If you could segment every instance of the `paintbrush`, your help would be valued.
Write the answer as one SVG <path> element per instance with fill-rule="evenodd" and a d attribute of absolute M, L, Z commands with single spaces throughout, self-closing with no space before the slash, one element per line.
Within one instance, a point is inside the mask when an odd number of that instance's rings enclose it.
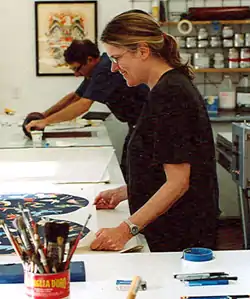
<path fill-rule="evenodd" d="M 141 282 L 141 278 L 139 276 L 135 276 L 132 281 L 131 284 L 131 285 L 128 292 L 127 299 L 135 299 L 138 291 L 139 291 L 140 286 Z"/>
<path fill-rule="evenodd" d="M 5 223 L 4 220 L 0 220 L 0 225 L 4 231 L 12 246 L 15 252 L 21 259 L 22 260 L 23 260 L 22 255 L 23 257 L 23 252 L 18 243 L 16 239 L 11 233 L 8 227 Z"/>
<path fill-rule="evenodd" d="M 83 226 L 83 227 L 77 236 L 74 243 L 71 247 L 68 253 L 67 259 L 65 264 L 65 268 L 63 269 L 67 270 L 70 264 L 70 262 L 75 251 L 80 240 L 83 235 L 84 237 L 84 231 L 89 221 L 92 216 L 93 215 L 89 214 L 84 225 Z"/>
<path fill-rule="evenodd" d="M 43 249 L 43 248 L 38 232 L 37 224 L 32 218 L 30 210 L 27 208 L 26 208 L 28 215 L 29 219 L 27 218 L 21 205 L 19 203 L 19 208 L 21 211 L 26 220 L 25 221 L 27 227 L 28 227 L 30 235 L 34 244 L 36 252 L 38 252 L 40 256 L 40 260 L 43 266 L 46 273 L 50 273 L 49 268 Z"/>
<path fill-rule="evenodd" d="M 24 222 L 22 216 L 19 216 L 12 222 L 14 227 L 18 232 L 19 234 L 25 250 L 28 256 L 31 256 L 33 250 L 32 245 L 27 234 Z"/>
<path fill-rule="evenodd" d="M 47 245 L 47 256 L 49 264 L 53 272 L 56 273 L 59 269 L 60 264 L 63 259 L 64 253 L 65 244 L 66 242 L 69 230 L 69 225 L 70 224 L 66 223 L 47 222 L 45 225 L 45 234 Z"/>
<path fill-rule="evenodd" d="M 65 245 L 67 241 L 69 232 L 69 223 L 58 223 L 57 226 L 58 233 L 57 238 L 58 251 L 59 261 L 60 265 L 63 262 L 65 250 Z"/>
<path fill-rule="evenodd" d="M 34 249 L 30 240 L 27 233 L 24 221 L 22 216 L 20 216 L 16 218 L 16 223 L 15 223 L 20 234 L 27 254 L 30 258 L 32 262 L 33 262 L 37 265 L 39 272 L 40 273 L 44 273 L 44 270 L 42 265 L 39 259 L 36 254 L 35 255 Z"/>
<path fill-rule="evenodd" d="M 37 247 L 35 246 L 36 244 L 35 238 L 34 236 L 34 232 L 29 220 L 26 215 L 22 206 L 19 202 L 18 204 L 18 207 L 21 212 L 23 221 L 26 227 L 28 233 L 31 239 L 34 246 Z"/>

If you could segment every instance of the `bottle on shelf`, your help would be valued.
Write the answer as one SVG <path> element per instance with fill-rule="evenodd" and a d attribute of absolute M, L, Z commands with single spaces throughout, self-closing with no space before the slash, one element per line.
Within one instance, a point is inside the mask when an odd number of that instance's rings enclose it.
<path fill-rule="evenodd" d="M 160 5 L 159 0 L 153 0 L 152 3 L 152 17 L 157 21 L 159 21 L 160 17 L 159 11 L 160 7 Z"/>
<path fill-rule="evenodd" d="M 230 77 L 230 76 L 226 74 L 225 73 L 224 78 L 219 87 L 219 109 L 227 110 L 231 110 L 235 109 L 236 104 L 235 97 L 235 90 Z"/>
<path fill-rule="evenodd" d="M 238 86 L 236 88 L 236 104 L 237 108 L 239 108 L 244 111 L 245 110 L 249 111 L 250 105 L 250 83 L 249 76 L 246 74 L 244 74 L 239 82 Z"/>
<path fill-rule="evenodd" d="M 239 83 L 238 87 L 245 88 L 246 88 L 250 87 L 249 76 L 246 74 L 244 74 L 240 80 Z"/>

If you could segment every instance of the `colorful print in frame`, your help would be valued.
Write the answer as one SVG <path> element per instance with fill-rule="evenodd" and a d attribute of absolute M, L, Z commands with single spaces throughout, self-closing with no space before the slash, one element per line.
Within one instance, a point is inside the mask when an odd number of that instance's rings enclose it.
<path fill-rule="evenodd" d="M 68 67 L 64 60 L 64 51 L 71 43 L 73 39 L 81 40 L 84 39 L 89 39 L 94 42 L 97 42 L 97 1 L 73 1 L 49 2 L 39 1 L 35 3 L 36 39 L 36 72 L 37 76 L 73 75 L 73 73 Z"/>

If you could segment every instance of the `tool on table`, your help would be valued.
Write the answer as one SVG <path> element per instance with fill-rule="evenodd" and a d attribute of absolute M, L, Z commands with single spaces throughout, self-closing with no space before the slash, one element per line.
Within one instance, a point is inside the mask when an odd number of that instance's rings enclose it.
<path fill-rule="evenodd" d="M 84 231 L 89 221 L 92 216 L 93 215 L 89 214 L 84 225 L 83 226 L 83 227 L 76 238 L 73 244 L 71 244 L 71 246 L 69 250 L 67 258 L 64 269 L 67 270 L 68 268 L 73 255 L 82 236 L 84 235 Z"/>
<path fill-rule="evenodd" d="M 63 223 L 49 222 L 45 224 L 45 233 L 47 245 L 46 247 L 47 249 L 47 256 L 49 265 L 54 273 L 58 272 L 60 265 L 63 261 L 64 256 L 65 246 L 68 237 L 69 229 L 69 224 L 67 223 Z"/>
<path fill-rule="evenodd" d="M 15 251 L 18 256 L 23 260 L 23 251 L 20 247 L 18 243 L 16 238 L 12 235 L 8 227 L 5 223 L 4 220 L 0 220 L 0 226 L 4 231 L 9 240 Z"/>
<path fill-rule="evenodd" d="M 0 226 L 4 231 L 16 253 L 21 259 L 23 268 L 27 272 L 44 274 L 45 273 L 53 273 L 62 272 L 69 269 L 71 259 L 88 223 L 88 222 L 92 215 L 89 215 L 82 229 L 76 238 L 72 241 L 66 262 L 64 260 L 66 243 L 69 243 L 68 236 L 70 227 L 68 222 L 62 222 L 50 221 L 47 218 L 44 228 L 44 244 L 41 240 L 38 229 L 38 225 L 34 220 L 28 208 L 25 208 L 19 204 L 19 209 L 22 215 L 15 217 L 17 218 L 13 221 L 13 225 L 16 230 L 19 237 L 17 237 L 11 233 L 4 220 L 0 220 Z M 85 271 L 81 265 L 81 274 Z M 80 268 L 76 269 L 79 273 Z"/>
<path fill-rule="evenodd" d="M 127 297 L 127 299 L 135 299 L 140 287 L 141 281 L 141 280 L 140 276 L 135 276 L 132 281 Z"/>
<path fill-rule="evenodd" d="M 178 274 L 174 274 L 174 278 L 177 279 L 181 280 L 198 279 L 203 279 L 215 277 L 224 277 L 229 275 L 228 273 L 222 272 L 205 272 L 201 273 L 194 273 Z"/>

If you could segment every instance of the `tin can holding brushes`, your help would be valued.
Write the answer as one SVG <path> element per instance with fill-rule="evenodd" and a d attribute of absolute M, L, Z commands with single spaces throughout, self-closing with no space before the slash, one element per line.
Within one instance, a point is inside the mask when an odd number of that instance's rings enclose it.
<path fill-rule="evenodd" d="M 46 274 L 36 274 L 26 271 L 24 273 L 24 279 L 26 294 L 29 298 L 38 299 L 46 298 L 47 299 L 70 299 L 70 270 L 65 271 L 56 273 Z"/>

